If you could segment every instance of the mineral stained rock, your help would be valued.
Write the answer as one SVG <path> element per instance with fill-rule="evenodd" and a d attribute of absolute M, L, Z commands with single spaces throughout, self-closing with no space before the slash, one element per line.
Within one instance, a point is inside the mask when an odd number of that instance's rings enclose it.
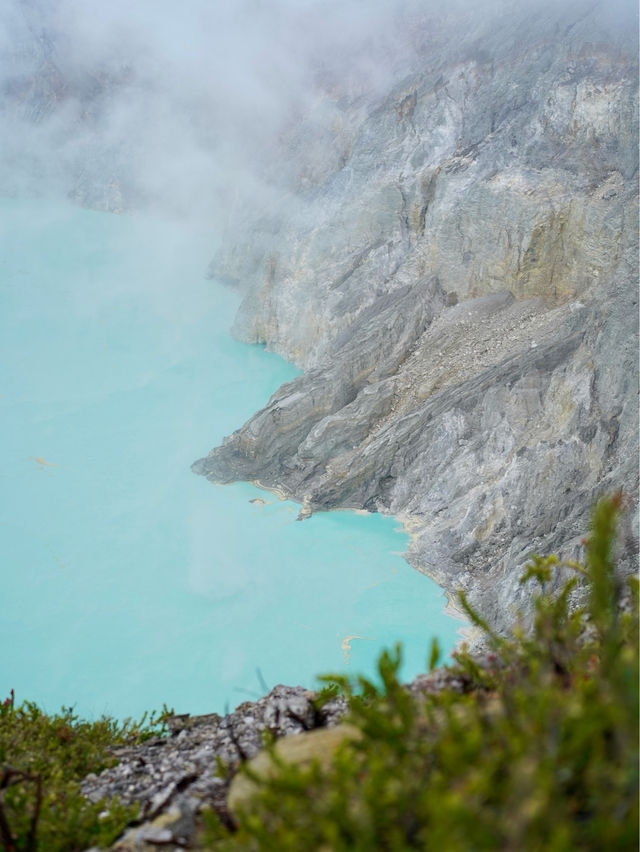
<path fill-rule="evenodd" d="M 343 92 L 333 84 L 324 94 L 337 142 L 324 163 L 304 121 L 295 128 L 296 142 L 283 151 L 289 181 L 287 201 L 269 211 L 245 211 L 210 267 L 212 277 L 238 282 L 245 294 L 234 331 L 243 341 L 262 342 L 305 369 L 303 375 L 278 389 L 263 409 L 192 468 L 217 483 L 249 479 L 303 503 L 304 513 L 341 507 L 363 508 L 398 515 L 413 535 L 408 560 L 453 593 L 461 587 L 492 625 L 504 629 L 527 604 L 517 580 L 531 552 L 578 556 L 592 504 L 599 494 L 621 488 L 635 501 L 638 487 L 638 212 L 637 28 L 635 3 L 606 7 L 579 2 L 543 5 L 494 4 L 438 20 L 418 16 L 412 20 L 415 56 L 412 74 L 390 82 L 387 95 Z M 632 509 L 622 548 L 623 571 L 636 567 L 637 513 Z M 305 164 L 305 133 L 316 161 Z"/>

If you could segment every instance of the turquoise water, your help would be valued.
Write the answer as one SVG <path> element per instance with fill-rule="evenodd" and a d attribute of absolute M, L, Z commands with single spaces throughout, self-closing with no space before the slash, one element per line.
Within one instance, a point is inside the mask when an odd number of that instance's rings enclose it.
<path fill-rule="evenodd" d="M 406 650 L 405 677 L 423 670 L 431 635 L 447 650 L 454 646 L 459 623 L 443 614 L 444 599 L 435 583 L 411 570 L 400 555 L 408 541 L 391 518 L 336 511 L 296 523 L 297 506 L 245 484 L 217 487 L 190 473 L 190 464 L 262 406 L 278 385 L 298 374 L 296 369 L 271 353 L 233 341 L 228 334 L 238 296 L 203 278 L 215 238 L 204 230 L 158 221 L 119 217 L 52 204 L 4 200 L 0 210 L 0 699 L 13 687 L 18 699 L 33 699 L 50 711 L 72 704 L 83 715 L 138 715 L 165 702 L 180 712 L 222 712 L 280 682 L 313 686 L 315 674 L 330 671 L 371 672 L 380 649 L 402 639 Z"/>

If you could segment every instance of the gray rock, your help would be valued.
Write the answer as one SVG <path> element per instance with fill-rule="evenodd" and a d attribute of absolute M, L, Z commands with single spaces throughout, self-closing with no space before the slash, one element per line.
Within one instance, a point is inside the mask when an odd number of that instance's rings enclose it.
<path fill-rule="evenodd" d="M 185 714 L 169 720 L 170 736 L 153 738 L 141 745 L 114 749 L 113 754 L 120 761 L 116 767 L 86 777 L 82 786 L 82 793 L 93 802 L 118 796 L 124 803 L 140 803 L 140 819 L 143 825 L 153 825 L 163 832 L 171 826 L 154 822 L 161 816 L 178 809 L 184 814 L 179 830 L 188 835 L 189 813 L 205 804 L 215 808 L 224 816 L 229 777 L 217 777 L 218 762 L 222 760 L 231 774 L 242 760 L 249 759 L 262 749 L 264 735 L 270 735 L 277 738 L 338 723 L 346 708 L 345 699 L 335 699 L 319 711 L 314 705 L 315 693 L 299 687 L 276 686 L 270 693 L 256 702 L 246 702 L 224 717 L 213 714 L 191 717 Z M 150 839 L 137 828 L 131 830 L 127 844 L 146 843 Z M 177 837 L 180 832 L 174 828 L 173 832 Z"/>
<path fill-rule="evenodd" d="M 325 170 L 312 189 L 299 186 L 295 205 L 273 209 L 266 229 L 259 215 L 215 257 L 210 273 L 238 281 L 246 293 L 234 329 L 243 340 L 263 342 L 306 370 L 301 376 L 279 389 L 260 412 L 192 467 L 217 483 L 248 479 L 304 504 L 300 515 L 332 508 L 361 508 L 397 515 L 411 534 L 410 563 L 436 579 L 452 597 L 461 588 L 492 625 L 504 630 L 529 603 L 517 581 L 532 551 L 578 557 L 592 504 L 600 494 L 622 488 L 633 503 L 620 550 L 623 573 L 637 567 L 638 418 L 637 69 L 634 8 L 624 3 L 605 25 L 601 6 L 578 2 L 480 13 L 435 22 L 430 50 L 421 54 L 413 74 L 394 83 L 388 96 L 339 105 L 350 116 L 351 146 L 337 169 Z M 243 240 L 254 245 L 249 264 Z"/>
<path fill-rule="evenodd" d="M 343 724 L 348 702 L 344 697 L 337 697 L 318 708 L 315 704 L 316 694 L 300 687 L 277 686 L 267 695 L 255 702 L 245 702 L 223 718 L 213 714 L 190 717 L 186 713 L 168 720 L 170 735 L 152 739 L 138 745 L 113 749 L 120 764 L 97 775 L 93 773 L 84 778 L 81 790 L 90 801 L 109 800 L 116 796 L 123 802 L 140 804 L 139 817 L 112 846 L 113 852 L 150 852 L 155 848 L 179 849 L 192 844 L 197 834 L 200 813 L 205 808 L 214 809 L 223 821 L 232 821 L 228 799 L 230 785 L 241 762 L 253 760 L 262 750 L 265 733 L 282 743 L 283 754 L 294 754 L 300 758 L 321 752 L 321 759 L 325 766 L 331 758 L 331 751 L 345 734 L 327 732 L 327 728 L 353 729 Z M 447 690 L 462 692 L 469 690 L 469 677 L 462 673 L 440 669 L 419 677 L 406 687 L 412 695 L 435 694 Z M 218 775 L 219 760 L 225 765 L 225 773 Z M 294 740 L 309 732 L 314 732 L 311 738 L 300 737 L 299 745 Z M 479 665 L 485 664 L 484 658 L 478 657 Z M 262 757 L 262 764 L 270 762 Z"/>
<path fill-rule="evenodd" d="M 213 714 L 191 717 L 185 714 L 169 719 L 169 736 L 153 738 L 139 745 L 113 749 L 113 754 L 119 761 L 117 766 L 103 771 L 100 775 L 90 774 L 83 780 L 82 793 L 91 801 L 109 800 L 116 796 L 123 802 L 140 804 L 139 820 L 115 843 L 114 852 L 145 852 L 161 844 L 166 848 L 182 848 L 192 840 L 196 831 L 198 814 L 204 807 L 213 808 L 223 819 L 228 820 L 227 795 L 230 781 L 241 761 L 251 759 L 262 749 L 264 737 L 268 735 L 276 739 L 339 724 L 346 711 L 346 699 L 339 697 L 318 709 L 313 705 L 316 694 L 301 687 L 280 686 L 256 702 L 246 702 L 224 717 Z M 224 775 L 218 773 L 220 760 L 226 768 Z"/>

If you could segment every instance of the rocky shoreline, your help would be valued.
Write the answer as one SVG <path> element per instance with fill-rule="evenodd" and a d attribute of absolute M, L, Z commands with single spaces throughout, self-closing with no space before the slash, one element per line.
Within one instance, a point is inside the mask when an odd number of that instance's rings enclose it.
<path fill-rule="evenodd" d="M 245 208 L 209 269 L 212 277 L 237 283 L 245 295 L 234 329 L 240 339 L 263 343 L 305 369 L 303 374 L 277 391 L 266 406 L 192 468 L 215 483 L 250 480 L 302 504 L 301 515 L 334 508 L 366 509 L 396 516 L 412 529 L 409 563 L 438 581 L 452 600 L 461 588 L 490 624 L 503 631 L 529 603 L 517 581 L 532 551 L 578 559 L 591 508 L 598 496 L 621 488 L 637 506 L 638 480 L 637 58 L 634 41 L 599 6 L 577 3 L 534 9 L 470 19 L 459 38 L 453 20 L 434 23 L 434 42 L 420 55 L 414 72 L 389 86 L 390 93 L 370 99 L 326 92 L 335 126 L 350 128 L 340 160 L 326 159 L 313 184 L 294 180 L 305 168 L 302 145 L 288 151 L 289 196 L 266 217 Z M 633 510 L 620 561 L 624 572 L 637 570 L 638 518 Z M 314 130 L 303 122 L 295 130 L 298 143 Z"/>
<path fill-rule="evenodd" d="M 618 561 L 622 574 L 638 570 L 638 88 L 637 11 L 634 3 L 594 4 L 585 0 L 521 5 L 500 0 L 437 16 L 418 4 L 406 4 L 406 61 L 390 63 L 385 83 L 370 89 L 324 70 L 305 111 L 280 132 L 277 152 L 267 145 L 267 191 L 233 202 L 224 245 L 210 264 L 209 276 L 241 290 L 244 299 L 233 330 L 242 341 L 265 344 L 305 370 L 278 390 L 262 410 L 192 467 L 215 483 L 249 480 L 301 504 L 301 515 L 338 508 L 363 509 L 397 516 L 412 536 L 408 562 L 440 583 L 451 601 L 460 589 L 491 626 L 504 631 L 531 604 L 518 579 L 532 551 L 577 559 L 596 497 L 621 488 L 630 500 Z M 92 802 L 115 796 L 141 805 L 140 818 L 114 850 L 184 849 L 196 834 L 204 805 L 227 818 L 228 781 L 215 776 L 218 758 L 233 769 L 260 750 L 264 730 L 280 738 L 334 726 L 345 710 L 340 700 L 317 711 L 310 691 L 279 685 L 260 701 L 243 703 L 231 715 L 171 718 L 169 735 L 114 752 L 120 765 L 84 780 L 82 791 Z M 82 138 L 82 145 L 61 165 L 47 153 L 39 167 L 78 203 L 118 213 L 144 204 L 144 192 L 134 181 L 127 140 L 99 136 L 115 95 L 132 91 L 131 67 L 65 70 L 51 36 L 40 35 L 40 3 L 23 3 L 28 27 L 12 43 L 14 75 L 1 100 L 8 127 L 17 114 L 34 133 L 53 115 L 61 121 L 51 139 Z M 466 688 L 442 671 L 417 679 L 411 689 Z M 7 194 L 22 191 L 11 161 L 1 184 Z"/>
<path fill-rule="evenodd" d="M 212 222 L 225 222 L 225 239 L 209 266 L 208 276 L 239 289 L 244 298 L 233 329 L 241 340 L 264 344 L 304 369 L 303 375 L 278 390 L 263 410 L 193 466 L 216 483 L 247 479 L 301 503 L 303 514 L 334 508 L 360 508 L 394 515 L 411 526 L 410 564 L 438 581 L 452 600 L 461 588 L 492 625 L 503 630 L 528 603 L 517 582 L 531 551 L 577 558 L 593 501 L 603 493 L 622 489 L 638 508 L 638 8 L 628 0 L 605 5 L 593 2 L 456 4 L 445 13 L 417 0 L 388 8 L 389 41 L 382 41 L 373 77 L 360 65 L 368 48 L 354 35 L 353 56 L 314 57 L 305 96 L 283 108 L 269 138 L 253 127 L 251 163 L 238 163 L 238 182 L 226 173 Z M 28 0 L 8 30 L 10 46 L 0 107 L 15 144 L 3 174 L 6 193 L 20 192 L 23 169 L 36 167 L 38 184 L 55 173 L 54 187 L 82 204 L 116 212 L 147 209 L 162 201 L 135 179 L 152 137 L 140 111 L 127 112 L 122 134 L 102 136 L 115 103 L 153 102 L 161 114 L 173 80 L 160 76 L 136 78 L 136 57 L 84 57 L 72 64 L 41 0 Z M 637 569 L 639 525 L 632 510 L 620 564 L 627 573 Z M 76 141 L 63 157 L 32 161 L 27 139 L 44 138 L 48 153 L 67 139 Z M 205 133 L 196 147 L 216 159 L 215 137 Z M 223 118 L 214 99 L 203 128 Z"/>

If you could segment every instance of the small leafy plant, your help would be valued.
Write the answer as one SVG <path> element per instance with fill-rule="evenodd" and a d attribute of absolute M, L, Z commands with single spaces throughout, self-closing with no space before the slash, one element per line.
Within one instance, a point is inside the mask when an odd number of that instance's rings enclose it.
<path fill-rule="evenodd" d="M 71 852 L 85 849 L 93 845 L 105 847 L 111 844 L 137 814 L 137 806 L 124 806 L 117 801 L 90 803 L 79 793 L 82 777 L 118 762 L 107 754 L 112 746 L 135 744 L 164 731 L 167 712 L 136 722 L 128 720 L 122 724 L 106 717 L 94 722 L 83 721 L 69 708 L 63 707 L 60 713 L 52 716 L 45 714 L 34 703 L 26 701 L 17 707 L 12 689 L 10 696 L 0 704 L 0 844 L 3 852 Z"/>
<path fill-rule="evenodd" d="M 463 694 L 450 690 L 416 699 L 399 683 L 400 648 L 382 654 L 379 663 L 382 688 L 364 678 L 329 677 L 350 699 L 350 722 L 358 727 L 361 737 L 339 749 L 328 772 L 317 763 L 300 767 L 279 761 L 277 773 L 261 781 L 256 798 L 237 814 L 237 824 L 231 832 L 211 819 L 207 848 L 218 850 L 324 850 L 358 852 L 377 850 L 542 850 L 546 851 L 638 849 L 638 630 L 637 581 L 631 581 L 632 606 L 623 611 L 620 606 L 623 589 L 614 569 L 615 530 L 622 502 L 616 497 L 603 500 L 596 506 L 584 565 L 570 564 L 576 573 L 556 597 L 544 592 L 558 559 L 534 557 L 521 582 L 538 584 L 532 631 L 516 627 L 508 638 L 495 634 L 462 596 L 462 604 L 471 620 L 484 632 L 490 652 L 482 664 L 463 648 L 451 669 L 467 687 Z M 569 601 L 579 574 L 587 579 L 589 598 L 585 608 L 572 610 Z M 430 665 L 436 666 L 440 654 L 434 646 Z"/>

